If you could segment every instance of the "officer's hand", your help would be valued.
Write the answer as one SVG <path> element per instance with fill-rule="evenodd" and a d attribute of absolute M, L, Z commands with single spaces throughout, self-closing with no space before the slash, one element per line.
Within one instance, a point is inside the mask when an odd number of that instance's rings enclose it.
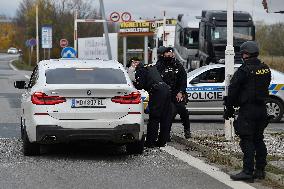
<path fill-rule="evenodd" d="M 183 101 L 183 95 L 180 91 L 176 96 L 177 102 L 179 102 Z"/>

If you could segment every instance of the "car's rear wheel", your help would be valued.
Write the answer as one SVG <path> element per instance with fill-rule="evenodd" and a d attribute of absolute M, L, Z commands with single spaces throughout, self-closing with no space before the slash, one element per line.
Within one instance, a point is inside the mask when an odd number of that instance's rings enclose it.
<path fill-rule="evenodd" d="M 40 144 L 35 143 L 31 143 L 29 140 L 28 136 L 25 130 L 23 132 L 23 152 L 25 156 L 35 156 L 40 155 Z"/>
<path fill-rule="evenodd" d="M 269 116 L 273 116 L 273 118 L 269 121 L 272 122 L 279 122 L 282 118 L 284 110 L 283 105 L 280 100 L 272 98 L 268 98 L 270 99 L 266 100 L 266 104 L 267 112 Z"/>
<path fill-rule="evenodd" d="M 136 141 L 132 143 L 127 144 L 126 146 L 126 150 L 128 154 L 142 154 L 144 150 L 145 138 L 144 134 L 142 138 L 140 141 Z"/>

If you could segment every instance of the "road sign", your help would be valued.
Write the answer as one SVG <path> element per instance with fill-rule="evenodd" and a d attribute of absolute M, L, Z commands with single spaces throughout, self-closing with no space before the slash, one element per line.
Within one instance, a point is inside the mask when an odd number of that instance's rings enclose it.
<path fill-rule="evenodd" d="M 42 29 L 42 48 L 52 48 L 52 27 L 50 26 L 43 26 Z"/>
<path fill-rule="evenodd" d="M 68 46 L 68 40 L 66 39 L 61 39 L 60 42 L 60 47 L 62 47 L 63 48 Z"/>
<path fill-rule="evenodd" d="M 77 54 L 76 50 L 74 48 L 70 47 L 66 47 L 62 49 L 61 53 L 61 57 L 64 58 L 76 58 Z"/>
<path fill-rule="evenodd" d="M 29 40 L 29 45 L 32 46 L 36 46 L 37 44 L 37 43 L 36 39 L 33 38 Z"/>
<path fill-rule="evenodd" d="M 121 16 L 122 21 L 126 22 L 131 21 L 131 14 L 128 12 L 124 12 Z"/>
<path fill-rule="evenodd" d="M 120 19 L 120 14 L 116 12 L 112 12 L 110 15 L 110 20 L 113 22 L 118 22 Z"/>

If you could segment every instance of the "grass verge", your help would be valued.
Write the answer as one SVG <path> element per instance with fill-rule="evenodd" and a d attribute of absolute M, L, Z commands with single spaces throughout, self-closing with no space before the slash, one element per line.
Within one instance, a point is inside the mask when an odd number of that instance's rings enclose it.
<path fill-rule="evenodd" d="M 269 67 L 279 71 L 284 72 L 284 57 L 282 56 L 260 56 L 260 59 L 269 66 Z"/>
<path fill-rule="evenodd" d="M 25 63 L 18 60 L 16 60 L 12 62 L 12 65 L 16 67 L 17 69 L 21 70 L 25 70 L 32 71 L 34 68 L 34 66 L 29 66 L 31 65 L 25 64 Z"/>

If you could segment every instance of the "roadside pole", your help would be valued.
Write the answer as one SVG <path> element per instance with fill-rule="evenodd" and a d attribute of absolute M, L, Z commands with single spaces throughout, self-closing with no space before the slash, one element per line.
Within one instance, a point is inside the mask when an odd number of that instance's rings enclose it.
<path fill-rule="evenodd" d="M 38 3 L 36 6 L 36 50 L 37 62 L 35 63 L 39 63 L 39 31 L 38 33 L 39 28 L 38 13 Z"/>
<path fill-rule="evenodd" d="M 234 0 L 227 0 L 227 44 L 225 54 L 225 96 L 228 96 L 228 88 L 229 84 L 234 72 L 234 58 L 235 54 L 233 44 L 233 16 L 234 4 Z M 235 134 L 233 125 L 234 119 L 232 118 L 227 119 L 229 120 L 225 120 L 224 130 L 225 132 L 225 136 L 226 140 L 233 140 Z"/>
<path fill-rule="evenodd" d="M 100 0 L 100 8 L 102 16 L 103 21 L 104 20 L 103 24 L 105 36 L 106 43 L 108 55 L 109 60 L 112 60 L 112 56 L 110 44 L 108 30 L 107 20 L 106 18 L 105 11 L 104 7 L 103 0 Z"/>
<path fill-rule="evenodd" d="M 77 52 L 77 37 L 78 33 L 77 30 L 78 32 L 77 28 L 77 24 L 78 12 L 79 11 L 75 10 L 74 21 L 74 48 Z"/>

